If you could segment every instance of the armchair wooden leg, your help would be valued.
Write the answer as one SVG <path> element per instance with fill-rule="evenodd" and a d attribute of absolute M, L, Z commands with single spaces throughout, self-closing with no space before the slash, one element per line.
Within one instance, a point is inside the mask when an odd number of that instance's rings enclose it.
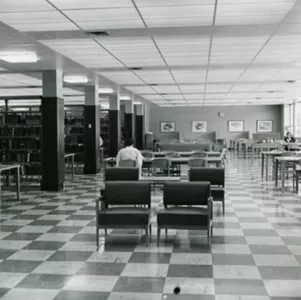
<path fill-rule="evenodd" d="M 99 229 L 97 225 L 96 227 L 96 241 L 97 249 L 99 246 Z"/>
<path fill-rule="evenodd" d="M 158 226 L 157 231 L 157 246 L 159 246 L 160 236 L 161 230 Z"/>
<path fill-rule="evenodd" d="M 149 236 L 148 229 L 148 225 L 145 229 L 145 233 L 146 243 L 147 248 L 148 247 L 149 241 Z"/>

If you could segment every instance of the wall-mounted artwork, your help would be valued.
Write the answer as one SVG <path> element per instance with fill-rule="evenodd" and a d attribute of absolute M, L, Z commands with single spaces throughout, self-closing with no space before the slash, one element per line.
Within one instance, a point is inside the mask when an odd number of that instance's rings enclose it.
<path fill-rule="evenodd" d="M 273 130 L 273 121 L 269 120 L 258 120 L 257 123 L 257 132 L 272 132 Z"/>
<path fill-rule="evenodd" d="M 205 121 L 192 121 L 192 132 L 207 132 L 207 122 Z"/>
<path fill-rule="evenodd" d="M 165 122 L 161 122 L 160 124 L 160 128 L 162 133 L 167 132 L 175 132 L 175 122 L 171 121 L 167 122 L 166 120 Z"/>
<path fill-rule="evenodd" d="M 243 132 L 244 130 L 244 121 L 228 121 L 228 132 Z"/>

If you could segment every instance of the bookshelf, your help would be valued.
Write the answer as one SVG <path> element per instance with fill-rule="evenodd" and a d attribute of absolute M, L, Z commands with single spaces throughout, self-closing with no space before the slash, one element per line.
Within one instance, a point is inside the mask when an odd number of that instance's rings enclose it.
<path fill-rule="evenodd" d="M 108 110 L 100 109 L 100 135 L 103 141 L 103 146 L 102 144 L 103 152 L 103 157 L 105 158 L 109 156 L 109 116 L 109 112 Z"/>

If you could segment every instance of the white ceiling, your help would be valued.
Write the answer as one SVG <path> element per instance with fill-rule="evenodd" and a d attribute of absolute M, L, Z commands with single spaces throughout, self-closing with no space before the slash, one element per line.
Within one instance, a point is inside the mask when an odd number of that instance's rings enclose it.
<path fill-rule="evenodd" d="M 149 101 L 161 106 L 200 106 L 260 104 L 277 104 L 290 103 L 295 98 L 301 98 L 301 0 L 127 0 L 0 0 L 0 21 L 22 33 L 9 32 L 8 27 L 0 26 L 0 50 L 12 50 L 28 49 L 36 51 L 41 59 L 36 65 L 17 65 L 11 66 L 0 61 L 0 69 L 31 71 L 59 67 L 69 74 L 82 73 L 89 77 L 100 76 L 102 84 L 115 83 Z M 25 75 L 18 73 L 6 74 L 2 71 L 0 75 L 0 95 L 20 95 L 35 94 L 40 91 L 41 81 L 39 76 L 34 74 Z M 83 101 L 82 92 L 70 88 L 63 92 L 74 100 Z M 109 37 L 96 37 L 85 34 L 88 30 L 109 32 Z M 143 70 L 129 70 L 136 67 Z M 38 88 L 28 88 L 29 84 Z M 287 83 L 293 79 L 296 83 Z"/>

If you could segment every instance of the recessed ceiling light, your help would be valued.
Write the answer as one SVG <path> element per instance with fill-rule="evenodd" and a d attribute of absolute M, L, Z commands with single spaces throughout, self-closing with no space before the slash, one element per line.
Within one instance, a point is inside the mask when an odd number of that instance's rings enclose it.
<path fill-rule="evenodd" d="M 131 97 L 129 96 L 120 96 L 120 100 L 131 100 Z"/>
<path fill-rule="evenodd" d="M 100 104 L 102 108 L 107 109 L 109 108 L 109 104 L 107 103 L 102 103 L 104 104 Z"/>
<path fill-rule="evenodd" d="M 72 76 L 71 75 L 69 76 L 64 76 L 64 81 L 68 83 L 86 83 L 88 82 L 88 78 L 85 76 L 76 75 Z"/>
<path fill-rule="evenodd" d="M 142 104 L 142 102 L 133 102 L 134 105 L 138 105 Z"/>
<path fill-rule="evenodd" d="M 36 53 L 30 52 L 0 52 L 0 60 L 2 60 L 6 61 L 10 63 L 33 63 L 37 62 L 39 58 L 37 57 Z"/>
<path fill-rule="evenodd" d="M 139 70 L 143 70 L 143 68 L 141 67 L 131 67 L 127 69 L 135 71 Z"/>
<path fill-rule="evenodd" d="M 114 93 L 114 90 L 111 88 L 99 88 L 98 91 L 100 94 L 110 94 Z"/>

